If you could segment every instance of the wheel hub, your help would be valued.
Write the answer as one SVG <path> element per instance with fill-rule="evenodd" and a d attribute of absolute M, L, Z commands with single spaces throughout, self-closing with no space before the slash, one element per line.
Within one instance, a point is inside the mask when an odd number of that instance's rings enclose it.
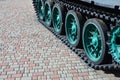
<path fill-rule="evenodd" d="M 92 35 L 90 38 L 91 40 L 91 44 L 96 45 L 94 46 L 98 46 L 98 40 L 99 42 L 98 34 L 95 32 L 92 33 L 90 32 Z"/>

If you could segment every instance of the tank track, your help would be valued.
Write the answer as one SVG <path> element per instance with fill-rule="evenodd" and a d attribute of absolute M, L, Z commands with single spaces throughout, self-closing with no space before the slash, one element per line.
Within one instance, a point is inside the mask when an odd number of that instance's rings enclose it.
<path fill-rule="evenodd" d="M 101 12 L 101 11 L 94 8 L 95 7 L 91 8 L 90 8 L 84 5 L 78 5 L 77 3 L 69 2 L 71 1 L 62 0 L 58 1 L 60 0 L 55 0 L 57 4 L 58 2 L 63 5 L 68 9 L 66 10 L 74 10 L 80 12 L 80 13 L 85 15 L 89 18 L 93 18 L 92 17 L 101 19 L 105 22 L 107 26 L 109 26 L 108 30 L 109 32 L 107 32 L 108 38 L 110 35 L 110 31 L 119 23 L 120 23 L 120 15 L 116 15 L 119 13 L 116 13 L 116 14 L 104 11 Z M 49 30 L 58 38 L 68 47 L 73 51 L 79 56 L 80 56 L 81 59 L 89 66 L 95 69 L 100 70 L 120 70 L 120 65 L 113 60 L 115 59 L 112 59 L 111 63 L 107 64 L 96 65 L 90 61 L 89 60 L 85 54 L 83 49 L 78 49 L 70 45 L 68 41 L 67 40 L 66 36 L 62 35 L 59 35 L 55 32 L 53 27 L 49 27 L 45 24 L 46 23 L 38 18 L 38 21 L 41 23 Z M 38 17 L 38 13 L 36 5 L 37 3 L 33 0 L 33 6 L 34 6 L 37 17 Z M 106 43 L 107 47 L 108 47 L 110 43 L 109 44 L 109 39 Z M 108 51 L 109 55 L 111 53 L 109 49 Z M 67 11 L 66 12 L 67 14 Z"/>

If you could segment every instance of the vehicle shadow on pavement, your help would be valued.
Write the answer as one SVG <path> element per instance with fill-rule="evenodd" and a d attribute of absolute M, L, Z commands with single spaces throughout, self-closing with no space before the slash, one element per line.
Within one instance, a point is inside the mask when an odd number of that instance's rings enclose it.
<path fill-rule="evenodd" d="M 103 71 L 107 74 L 114 74 L 115 77 L 119 77 L 120 79 L 120 70 L 105 70 Z"/>

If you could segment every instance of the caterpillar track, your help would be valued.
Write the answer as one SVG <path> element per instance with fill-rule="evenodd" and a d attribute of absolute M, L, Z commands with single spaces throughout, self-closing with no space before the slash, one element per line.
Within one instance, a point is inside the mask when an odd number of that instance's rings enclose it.
<path fill-rule="evenodd" d="M 105 4 L 95 3 L 94 1 L 82 0 L 37 0 L 33 0 L 33 5 L 35 9 L 39 22 L 43 24 L 49 30 L 67 46 L 72 50 L 79 56 L 91 67 L 95 69 L 110 70 L 120 70 L 120 41 L 119 43 L 120 37 L 120 9 L 119 5 L 112 4 L 108 5 L 109 3 L 107 5 Z"/>

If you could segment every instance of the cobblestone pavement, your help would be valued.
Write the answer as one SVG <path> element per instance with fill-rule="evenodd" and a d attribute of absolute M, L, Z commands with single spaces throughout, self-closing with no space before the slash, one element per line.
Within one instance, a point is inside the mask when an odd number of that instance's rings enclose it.
<path fill-rule="evenodd" d="M 111 73 L 107 74 L 104 71 L 100 70 L 95 70 L 89 67 L 73 52 L 69 49 L 58 39 L 49 31 L 42 25 L 37 21 L 37 16 L 36 18 L 35 12 L 32 5 L 32 1 L 30 0 L 0 0 L 0 80 L 50 80 L 100 80 L 118 80 L 119 78 L 120 77 L 115 77 L 115 75 Z"/>

